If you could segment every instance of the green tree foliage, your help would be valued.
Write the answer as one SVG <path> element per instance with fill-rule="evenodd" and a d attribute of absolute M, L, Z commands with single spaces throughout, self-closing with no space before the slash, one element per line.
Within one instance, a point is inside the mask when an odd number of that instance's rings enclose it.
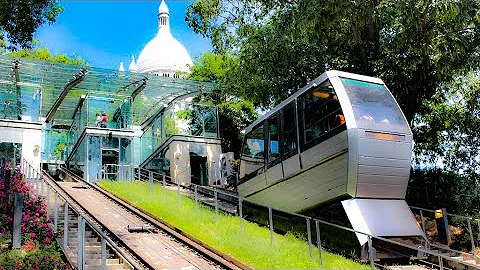
<path fill-rule="evenodd" d="M 235 2 L 214 0 L 200 0 L 190 6 L 187 13 L 187 20 L 196 32 L 210 38 L 215 49 L 220 52 L 233 50 L 239 57 L 232 69 L 229 78 L 227 89 L 264 107 L 269 107 L 286 98 L 290 93 L 328 69 L 336 69 L 380 77 L 384 80 L 396 97 L 410 123 L 416 114 L 426 112 L 422 101 L 431 99 L 440 83 L 449 81 L 455 76 L 478 65 L 478 47 L 480 38 L 479 21 L 480 2 L 474 0 L 456 1 L 451 0 L 435 1 L 411 0 L 389 1 L 372 0 L 362 1 L 345 0 L 335 1 L 292 0 L 288 1 L 262 0 L 248 0 Z"/>
<path fill-rule="evenodd" d="M 225 86 L 228 80 L 228 73 L 236 59 L 228 54 L 216 54 L 208 52 L 197 59 L 191 69 L 191 73 L 188 78 L 199 81 L 216 83 L 216 92 L 204 96 L 199 99 L 217 106 L 219 114 L 220 136 L 222 139 L 222 149 L 226 152 L 232 151 L 238 159 L 242 140 L 241 131 L 249 124 L 255 120 L 257 116 L 253 103 L 239 98 L 232 95 L 227 92 Z"/>
<path fill-rule="evenodd" d="M 414 131 L 418 134 L 415 149 L 415 164 L 423 170 L 417 171 L 412 178 L 409 187 L 409 199 L 418 205 L 429 204 L 448 206 L 452 212 L 467 214 L 478 214 L 480 210 L 480 152 L 480 101 L 480 80 L 476 73 L 469 73 L 464 76 L 460 76 L 450 83 L 441 86 L 433 99 L 425 102 L 425 106 L 430 112 L 417 117 Z M 430 192 L 430 196 L 425 196 L 425 192 Z"/>
<path fill-rule="evenodd" d="M 450 83 L 441 86 L 435 95 L 433 100 L 425 101 L 425 106 L 429 112 L 417 117 L 414 127 L 414 131 L 418 134 L 416 142 L 415 153 L 415 162 L 420 165 L 423 164 L 438 164 L 447 170 L 461 173 L 467 175 L 480 174 L 480 131 L 478 127 L 480 126 L 480 81 L 478 74 L 468 73 L 467 75 L 458 77 Z"/>
<path fill-rule="evenodd" d="M 33 35 L 39 26 L 46 23 L 54 23 L 57 16 L 64 9 L 59 5 L 57 0 L 38 0 L 34 1 L 28 0 L 1 0 L 0 5 L 0 47 L 6 47 L 7 45 L 4 41 L 8 39 L 10 45 L 10 49 L 18 49 L 18 47 L 31 47 L 32 43 Z"/>
<path fill-rule="evenodd" d="M 41 60 L 54 63 L 59 63 L 75 65 L 79 66 L 83 66 L 86 64 L 84 60 L 79 57 L 74 58 L 63 54 L 53 54 L 46 48 L 35 48 L 33 49 L 23 49 L 7 53 L 7 57 L 18 58 L 23 58 Z"/>

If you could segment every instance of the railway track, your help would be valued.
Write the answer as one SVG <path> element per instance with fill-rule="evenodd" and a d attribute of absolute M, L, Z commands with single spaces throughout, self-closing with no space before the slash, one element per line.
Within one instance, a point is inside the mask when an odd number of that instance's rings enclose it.
<path fill-rule="evenodd" d="M 57 182 L 47 174 L 48 181 L 59 188 L 64 195 L 70 198 L 72 204 L 78 205 L 85 214 L 113 240 L 124 252 L 129 254 L 138 262 L 135 268 L 156 269 L 227 269 L 245 269 L 249 267 L 222 253 L 217 251 L 176 228 L 161 222 L 107 193 L 97 186 L 83 181 L 77 176 L 64 168 L 60 168 L 64 175 L 64 182 Z"/>
<path fill-rule="evenodd" d="M 127 202 L 122 201 L 100 188 L 94 184 L 84 182 L 77 176 L 73 174 L 64 168 L 60 169 L 69 177 L 71 182 L 63 182 L 66 183 L 73 183 L 70 189 L 76 189 L 79 191 L 88 189 L 92 195 L 91 200 L 99 201 L 106 200 L 113 203 L 117 207 L 135 216 L 137 218 L 126 218 L 122 216 L 119 218 L 128 221 L 128 225 L 139 225 L 144 226 L 143 231 L 148 234 L 158 236 L 159 234 L 166 235 L 178 243 L 183 243 L 184 247 L 179 247 L 171 246 L 167 247 L 169 254 L 176 253 L 173 255 L 181 257 L 191 264 L 181 267 L 174 267 L 185 269 L 239 269 L 248 267 L 233 259 L 219 252 L 196 240 L 192 237 L 179 229 L 163 223 L 133 207 Z M 386 261 L 382 260 L 376 260 L 375 263 L 376 268 L 385 269 L 478 269 L 473 264 L 473 268 L 467 267 L 460 261 L 455 265 L 444 263 L 429 261 L 425 257 L 414 260 L 406 261 L 403 259 Z M 197 190 L 198 199 L 202 202 L 201 196 L 206 196 L 215 191 L 210 188 L 203 191 Z M 189 188 L 181 187 L 182 194 L 189 196 L 193 196 L 193 188 Z M 154 269 L 158 267 L 142 260 L 141 255 L 139 261 L 147 268 Z M 203 265 L 194 263 L 198 256 L 207 262 Z M 185 252 L 194 254 L 190 256 L 184 255 Z M 108 234 L 113 235 L 119 234 L 112 231 Z M 136 254 L 136 251 L 128 250 L 129 253 Z M 213 206 L 212 202 L 207 201 L 207 205 Z M 218 196 L 218 201 L 222 201 L 221 196 Z M 98 213 L 91 213 L 93 215 L 97 217 Z M 132 244 L 125 243 L 127 247 Z M 442 259 L 447 263 L 449 260 Z M 121 243 L 117 238 L 115 241 Z M 99 211 L 105 211 L 104 208 Z M 61 182 L 56 184 L 62 185 Z M 98 221 L 99 225 L 102 222 Z M 89 198 L 82 198 L 83 200 Z"/>
<path fill-rule="evenodd" d="M 376 260 L 376 267 L 384 269 L 392 269 L 392 264 L 396 270 L 402 268 L 407 269 L 480 269 L 479 265 L 480 261 L 473 258 L 470 254 L 441 247 L 433 244 L 428 245 L 435 249 L 433 255 L 426 251 L 415 251 L 419 244 L 410 243 L 401 239 L 392 241 L 385 242 L 386 246 L 377 246 L 377 254 L 390 254 L 382 259 Z M 259 225 L 268 226 L 268 210 L 263 206 L 264 217 L 260 221 L 245 215 L 251 215 L 251 211 L 247 214 L 246 208 L 251 207 L 255 208 L 256 205 L 243 201 L 243 213 L 239 213 L 239 199 L 238 195 L 230 191 L 212 187 L 194 186 L 179 186 L 167 179 L 163 179 L 162 175 L 142 169 L 139 176 L 137 169 L 137 180 L 149 181 L 150 180 L 154 183 L 169 185 L 173 188 L 178 188 L 182 194 L 213 208 L 216 208 L 230 214 L 243 216 L 250 221 L 258 223 Z M 443 255 L 452 259 L 444 259 L 440 260 L 435 254 Z M 286 220 L 291 219 L 296 219 L 295 215 L 282 217 Z M 305 225 L 303 219 L 297 223 L 299 228 Z M 281 228 L 275 227 L 276 232 L 281 233 L 285 233 Z M 290 229 L 292 229 L 292 223 L 288 223 Z M 310 217 L 317 218 L 315 215 Z M 280 220 L 283 218 L 276 217 Z M 410 252 L 406 251 L 411 248 Z M 278 224 L 275 220 L 274 224 Z M 262 210 L 257 211 L 262 213 Z"/>

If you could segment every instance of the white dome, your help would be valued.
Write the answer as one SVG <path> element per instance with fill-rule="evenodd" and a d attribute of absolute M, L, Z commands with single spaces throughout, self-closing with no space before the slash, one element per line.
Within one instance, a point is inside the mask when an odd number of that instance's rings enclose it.
<path fill-rule="evenodd" d="M 163 73 L 174 73 L 178 71 L 189 72 L 189 66 L 192 66 L 192 61 L 190 56 L 182 44 L 172 36 L 168 28 L 161 28 L 156 35 L 143 49 L 138 58 L 137 65 L 139 73 L 152 73 L 161 75 Z"/>
<path fill-rule="evenodd" d="M 162 76 L 169 76 L 173 77 L 175 73 L 179 71 L 181 72 L 190 73 L 189 66 L 192 66 L 192 61 L 190 55 L 182 44 L 172 36 L 169 26 L 169 19 L 168 8 L 163 0 L 159 8 L 159 27 L 158 32 L 154 38 L 144 47 L 138 58 L 137 65 L 139 73 L 150 73 Z"/>

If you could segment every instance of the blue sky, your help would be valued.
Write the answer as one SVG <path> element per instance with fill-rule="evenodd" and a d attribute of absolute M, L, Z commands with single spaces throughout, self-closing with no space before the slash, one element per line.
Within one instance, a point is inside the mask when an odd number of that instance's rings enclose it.
<path fill-rule="evenodd" d="M 145 45 L 155 36 L 158 26 L 158 8 L 161 1 L 135 1 L 131 2 L 123 1 L 116 2 L 112 1 L 99 2 L 95 1 L 60 1 L 65 10 L 59 15 L 55 24 L 40 27 L 34 37 L 39 40 L 41 44 L 52 52 L 66 54 L 70 56 L 79 56 L 95 67 L 117 69 L 121 60 L 127 68 L 132 54 L 138 56 Z M 167 1 L 170 13 L 170 25 L 173 36 L 183 44 L 193 58 L 211 49 L 210 41 L 195 33 L 190 29 L 185 21 L 185 15 L 187 7 L 192 1 Z"/>

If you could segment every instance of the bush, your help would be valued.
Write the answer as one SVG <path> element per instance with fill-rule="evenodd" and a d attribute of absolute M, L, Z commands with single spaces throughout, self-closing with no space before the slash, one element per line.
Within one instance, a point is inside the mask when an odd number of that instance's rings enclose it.
<path fill-rule="evenodd" d="M 12 240 L 4 236 L 9 236 L 12 234 L 13 222 L 13 197 L 15 193 L 23 193 L 23 205 L 21 229 L 22 233 L 22 249 L 18 250 L 10 250 L 6 252 L 2 251 L 0 254 L 0 270 L 7 269 L 66 269 L 71 268 L 62 261 L 60 249 L 54 240 L 55 236 L 53 229 L 47 224 L 52 222 L 47 215 L 46 202 L 41 198 L 39 198 L 29 192 L 29 187 L 19 170 L 21 168 L 17 168 L 12 173 L 12 182 L 8 191 L 4 194 L 3 189 L 5 185 L 4 179 L 0 179 L 0 237 L 0 245 L 4 246 Z"/>

